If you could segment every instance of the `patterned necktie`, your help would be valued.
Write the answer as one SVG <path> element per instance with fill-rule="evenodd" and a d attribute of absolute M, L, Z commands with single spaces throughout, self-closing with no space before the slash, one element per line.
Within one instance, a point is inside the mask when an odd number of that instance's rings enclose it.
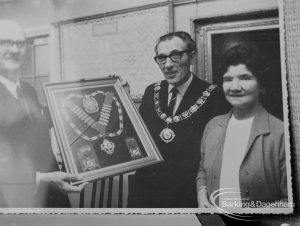
<path fill-rule="evenodd" d="M 167 115 L 169 116 L 173 116 L 174 106 L 175 108 L 177 96 L 178 90 L 176 87 L 173 87 L 170 92 L 172 93 L 171 100 L 170 98 L 169 104 L 167 108 Z"/>

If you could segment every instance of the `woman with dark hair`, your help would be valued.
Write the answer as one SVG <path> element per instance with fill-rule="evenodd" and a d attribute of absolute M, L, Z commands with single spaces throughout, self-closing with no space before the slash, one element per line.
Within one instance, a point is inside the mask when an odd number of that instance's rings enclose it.
<path fill-rule="evenodd" d="M 271 203 L 283 201 L 287 201 L 288 197 L 287 192 L 287 177 L 286 170 L 285 149 L 284 126 L 282 121 L 276 118 L 266 111 L 262 105 L 260 99 L 266 80 L 264 62 L 258 48 L 249 44 L 238 44 L 227 51 L 224 55 L 223 61 L 221 65 L 221 72 L 223 75 L 223 89 L 227 101 L 231 104 L 232 108 L 229 113 L 215 117 L 208 123 L 204 131 L 201 144 L 201 160 L 196 182 L 197 183 L 198 201 L 199 207 L 213 207 L 210 201 L 221 208 L 228 207 L 263 207 L 263 203 Z M 218 197 L 214 200 L 213 201 L 213 197 Z"/>

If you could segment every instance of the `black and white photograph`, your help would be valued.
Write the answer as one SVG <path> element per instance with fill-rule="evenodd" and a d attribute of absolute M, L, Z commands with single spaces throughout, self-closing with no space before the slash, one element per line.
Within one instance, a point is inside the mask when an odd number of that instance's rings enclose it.
<path fill-rule="evenodd" d="M 0 211 L 0 222 L 10 225 L 48 224 L 49 220 L 66 221 L 73 225 L 85 223 L 111 224 L 148 225 L 152 215 L 151 225 L 178 225 L 185 221 L 187 225 L 296 225 L 300 222 L 299 211 L 299 111 L 299 64 L 300 4 L 294 0 L 44 0 L 2 0 L 0 4 Z M 90 222 L 84 214 L 91 215 Z"/>

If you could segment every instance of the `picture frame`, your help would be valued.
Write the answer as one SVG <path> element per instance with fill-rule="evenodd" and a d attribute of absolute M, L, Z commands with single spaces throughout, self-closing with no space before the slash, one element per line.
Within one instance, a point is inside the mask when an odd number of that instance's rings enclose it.
<path fill-rule="evenodd" d="M 229 36 L 232 34 L 236 34 L 233 41 L 237 41 L 242 40 L 245 36 L 250 41 L 247 34 L 240 34 L 244 32 L 259 31 L 263 32 L 270 29 L 279 29 L 279 16 L 278 9 L 268 9 L 270 10 L 244 12 L 239 14 L 217 15 L 212 17 L 194 18 L 191 21 L 191 29 L 197 44 L 197 62 L 194 66 L 197 73 L 201 74 L 201 78 L 211 82 L 214 82 L 214 68 L 216 63 L 214 60 L 215 55 L 224 52 L 224 49 L 219 50 L 219 52 L 215 52 L 216 47 L 212 37 L 219 35 Z M 223 45 L 225 42 L 220 42 L 219 45 Z M 224 40 L 228 41 L 231 37 L 228 38 Z M 225 43 L 229 45 L 231 43 Z"/>
<path fill-rule="evenodd" d="M 129 94 L 122 84 L 120 77 L 115 76 L 100 79 L 73 81 L 71 82 L 47 83 L 43 85 L 59 147 L 67 172 L 81 176 L 84 181 L 93 181 L 119 174 L 131 171 L 164 161 L 142 120 Z"/>

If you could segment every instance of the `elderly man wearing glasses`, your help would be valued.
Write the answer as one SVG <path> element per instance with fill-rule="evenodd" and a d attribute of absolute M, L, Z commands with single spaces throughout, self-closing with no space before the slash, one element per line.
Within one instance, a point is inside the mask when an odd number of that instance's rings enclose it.
<path fill-rule="evenodd" d="M 147 87 L 143 97 L 140 109 L 140 113 L 157 146 L 165 161 L 160 164 L 138 170 L 135 175 L 130 176 L 129 187 L 128 207 L 159 208 L 197 208 L 197 199 L 195 183 L 195 177 L 197 174 L 197 163 L 200 159 L 199 149 L 200 145 L 200 138 L 207 122 L 213 117 L 220 114 L 228 109 L 224 96 L 219 88 L 200 79 L 190 71 L 190 67 L 196 55 L 196 44 L 189 34 L 185 32 L 180 31 L 169 33 L 159 38 L 155 48 L 156 55 L 154 59 L 163 73 L 165 80 L 156 82 Z"/>
<path fill-rule="evenodd" d="M 80 192 L 86 184 L 85 182 L 78 186 L 74 186 L 68 183 L 81 179 L 74 175 L 68 174 L 64 172 L 60 172 L 53 153 L 51 147 L 49 132 L 45 115 L 42 113 L 35 90 L 28 84 L 19 81 L 19 72 L 25 55 L 27 44 L 24 30 L 15 22 L 7 20 L 0 20 L 0 207 L 71 207 L 66 193 L 75 192 Z"/>

